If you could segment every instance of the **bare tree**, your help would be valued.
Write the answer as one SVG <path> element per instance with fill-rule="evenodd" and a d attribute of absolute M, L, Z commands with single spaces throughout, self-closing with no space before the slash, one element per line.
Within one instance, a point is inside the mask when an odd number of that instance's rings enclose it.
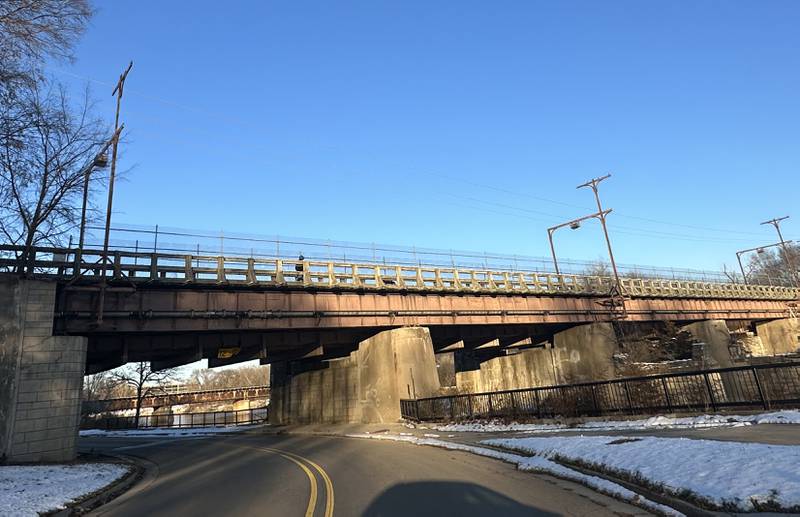
<path fill-rule="evenodd" d="M 598 260 L 588 265 L 584 270 L 582 274 L 586 276 L 609 277 L 613 275 L 611 268 L 609 263 L 599 258 Z"/>
<path fill-rule="evenodd" d="M 0 87 L 7 89 L 20 82 L 35 80 L 40 74 L 40 67 L 46 58 L 71 59 L 74 44 L 86 28 L 93 12 L 88 0 L 1 0 L 0 5 Z"/>
<path fill-rule="evenodd" d="M 763 250 L 762 252 L 753 254 L 747 265 L 747 276 L 752 282 L 764 284 L 789 286 L 794 285 L 796 279 L 800 274 L 800 245 L 794 244 L 787 244 L 788 255 L 789 261 L 781 248 L 776 252 L 769 250 Z M 798 271 L 791 272 L 787 264 L 792 263 Z"/>
<path fill-rule="evenodd" d="M 161 392 L 164 386 L 174 380 L 177 375 L 177 368 L 173 368 L 156 371 L 152 370 L 151 366 L 149 362 L 139 362 L 124 366 L 110 372 L 111 378 L 119 384 L 127 386 L 134 391 L 136 400 L 135 403 L 135 426 L 138 427 L 142 401 L 146 397 Z"/>
<path fill-rule="evenodd" d="M 195 389 L 203 390 L 232 388 L 254 386 L 261 386 L 269 384 L 269 365 L 265 366 L 242 366 L 235 368 L 228 368 L 223 370 L 203 369 L 197 369 L 192 372 L 187 383 Z"/>
<path fill-rule="evenodd" d="M 9 243 L 23 245 L 25 249 L 17 258 L 27 262 L 32 246 L 43 243 L 54 243 L 75 226 L 77 199 L 82 197 L 82 173 L 95 157 L 100 145 L 111 138 L 103 124 L 91 115 L 88 94 L 81 103 L 72 104 L 62 86 L 45 78 L 42 67 L 47 59 L 71 60 L 74 45 L 86 28 L 93 13 L 89 0 L 1 0 L 0 5 L 0 239 Z"/>
<path fill-rule="evenodd" d="M 99 150 L 110 137 L 102 122 L 91 115 L 88 94 L 78 106 L 71 105 L 64 88 L 41 81 L 35 81 L 22 87 L 15 102 L 0 112 L 0 238 L 10 243 L 22 246 L 23 250 L 17 257 L 22 265 L 32 258 L 31 250 L 36 245 L 58 245 L 67 233 L 75 228 L 80 219 L 85 174 L 93 164 Z M 101 174 L 90 175 L 93 181 L 99 181 Z"/>

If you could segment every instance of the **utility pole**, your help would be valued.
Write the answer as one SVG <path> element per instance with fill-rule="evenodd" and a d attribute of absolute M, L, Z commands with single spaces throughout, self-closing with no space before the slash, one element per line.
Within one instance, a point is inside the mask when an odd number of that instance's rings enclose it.
<path fill-rule="evenodd" d="M 126 69 L 120 76 L 117 84 L 112 92 L 112 96 L 116 95 L 117 99 L 116 105 L 115 122 L 115 137 L 113 143 L 107 207 L 103 252 L 101 259 L 102 266 L 102 280 L 100 293 L 98 301 L 98 316 L 97 321 L 98 325 L 102 323 L 104 301 L 106 285 L 106 264 L 108 260 L 108 251 L 112 213 L 114 187 L 118 149 L 120 124 L 119 124 L 121 101 L 123 94 L 125 80 L 133 65 L 133 61 L 131 61 Z"/>
<path fill-rule="evenodd" d="M 766 225 L 768 224 L 774 226 L 779 237 L 779 243 L 784 253 L 784 258 L 791 278 L 795 285 L 800 286 L 800 282 L 798 282 L 797 271 L 794 266 L 792 258 L 786 241 L 784 241 L 780 227 L 780 222 L 789 218 L 789 216 L 785 216 L 783 217 L 775 218 L 761 223 L 761 225 Z"/>
<path fill-rule="evenodd" d="M 560 274 L 554 245 L 553 236 L 554 232 L 559 229 L 568 226 L 574 230 L 580 228 L 582 222 L 589 219 L 595 218 L 600 220 L 603 230 L 609 254 L 611 264 L 614 276 L 614 284 L 609 294 L 609 300 L 600 303 L 609 307 L 612 312 L 622 318 L 626 318 L 627 316 L 622 286 L 612 248 L 606 222 L 607 215 L 612 212 L 612 209 L 603 209 L 598 190 L 598 185 L 603 181 L 612 175 L 608 174 L 602 177 L 591 179 L 592 180 L 578 186 L 577 188 L 591 187 L 595 196 L 598 212 L 594 213 L 548 228 L 548 236 L 556 274 Z M 615 312 L 618 306 L 622 309 L 621 314 Z"/>
<path fill-rule="evenodd" d="M 601 203 L 598 190 L 598 184 L 612 176 L 610 173 L 602 177 L 591 179 L 591 180 L 577 187 L 577 189 L 587 187 L 591 187 L 595 197 L 598 209 L 597 218 L 600 220 L 604 234 L 615 279 L 616 284 L 619 294 L 622 292 L 621 285 L 615 260 L 606 224 L 606 216 L 608 212 L 604 212 Z"/>

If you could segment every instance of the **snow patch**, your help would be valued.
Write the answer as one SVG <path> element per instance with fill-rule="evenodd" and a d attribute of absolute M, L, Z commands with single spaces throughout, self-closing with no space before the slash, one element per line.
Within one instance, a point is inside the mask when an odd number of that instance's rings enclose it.
<path fill-rule="evenodd" d="M 89 463 L 90 464 L 64 465 L 9 466 L 0 466 L 0 515 L 23 517 L 37 517 L 40 513 L 64 508 L 67 504 L 99 490 L 125 475 L 130 470 L 126 466 L 117 464 Z"/>
<path fill-rule="evenodd" d="M 463 451 L 478 455 L 498 459 L 516 465 L 518 470 L 550 474 L 562 478 L 578 482 L 602 493 L 624 500 L 666 516 L 676 517 L 684 514 L 664 505 L 651 501 L 632 491 L 620 485 L 595 476 L 587 475 L 556 463 L 546 458 L 538 456 L 528 457 L 487 448 L 429 438 L 384 434 L 380 435 L 368 434 L 348 434 L 347 437 L 397 441 L 420 445 L 434 446 L 451 450 Z"/>
<path fill-rule="evenodd" d="M 617 474 L 644 481 L 670 494 L 683 497 L 687 491 L 721 508 L 750 512 L 766 506 L 777 505 L 784 509 L 800 507 L 800 447 L 779 445 L 643 436 L 632 438 L 621 436 L 571 436 L 565 437 L 493 439 L 480 442 L 546 459 L 561 458 L 600 467 Z"/>

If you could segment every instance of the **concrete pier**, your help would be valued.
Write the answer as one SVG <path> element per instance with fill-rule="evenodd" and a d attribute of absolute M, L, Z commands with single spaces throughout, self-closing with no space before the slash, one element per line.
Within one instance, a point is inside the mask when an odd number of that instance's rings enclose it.
<path fill-rule="evenodd" d="M 70 461 L 75 459 L 87 341 L 83 336 L 52 336 L 56 283 L 22 280 L 12 277 L 0 278 L 0 386 L 0 462 Z"/>
<path fill-rule="evenodd" d="M 400 400 L 406 398 L 428 397 L 439 394 L 440 385 L 429 330 L 421 327 L 409 327 L 385 331 L 359 343 L 358 349 L 346 358 L 325 363 L 321 369 L 293 374 L 288 363 L 274 364 L 271 371 L 271 398 L 270 421 L 278 424 L 323 422 L 330 423 L 372 423 L 395 422 L 400 419 Z"/>

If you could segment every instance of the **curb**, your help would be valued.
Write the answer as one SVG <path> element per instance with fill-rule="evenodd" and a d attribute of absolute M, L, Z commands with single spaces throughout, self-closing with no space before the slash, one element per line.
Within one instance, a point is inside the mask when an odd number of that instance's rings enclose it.
<path fill-rule="evenodd" d="M 148 467 L 136 461 L 132 457 L 109 454 L 87 454 L 84 456 L 96 460 L 105 460 L 112 459 L 114 463 L 122 463 L 129 467 L 130 471 L 126 475 L 103 488 L 78 500 L 67 504 L 65 508 L 42 514 L 49 517 L 66 517 L 81 516 L 121 495 L 142 479 Z"/>

